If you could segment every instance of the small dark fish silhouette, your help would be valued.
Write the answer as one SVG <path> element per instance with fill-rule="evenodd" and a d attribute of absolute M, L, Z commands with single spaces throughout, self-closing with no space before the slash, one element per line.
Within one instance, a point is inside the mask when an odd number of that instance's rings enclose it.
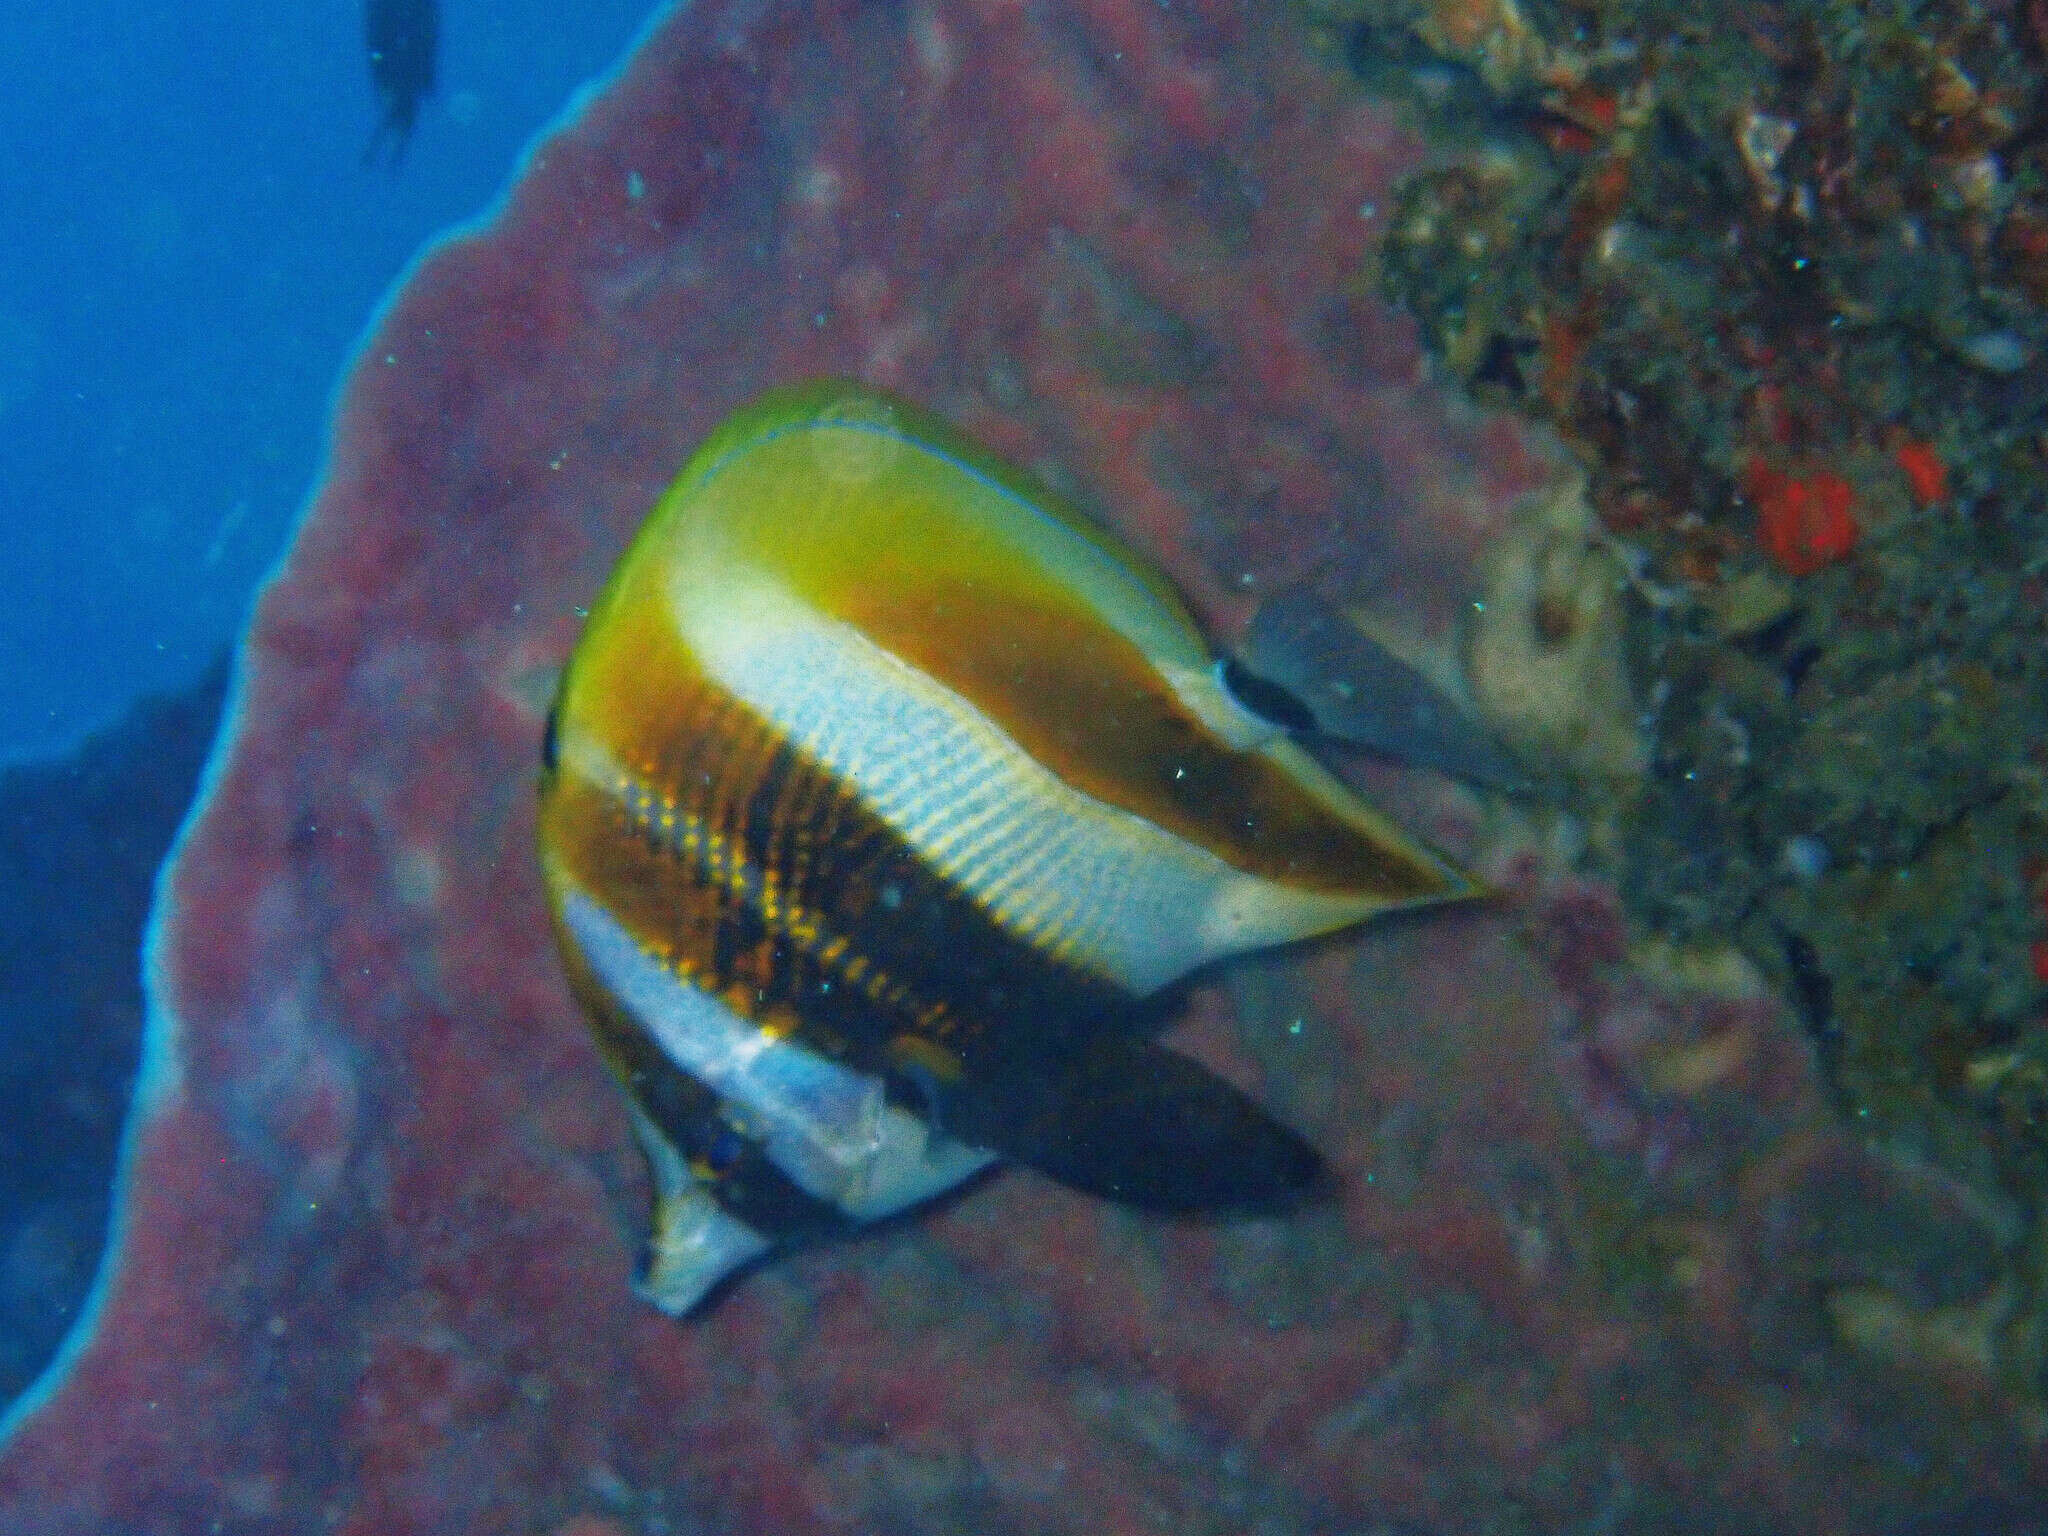
<path fill-rule="evenodd" d="M 383 106 L 383 115 L 364 151 L 364 164 L 381 161 L 394 169 L 399 162 L 416 121 L 419 104 L 434 88 L 440 24 L 438 0 L 364 0 L 364 36 L 372 79 Z"/>

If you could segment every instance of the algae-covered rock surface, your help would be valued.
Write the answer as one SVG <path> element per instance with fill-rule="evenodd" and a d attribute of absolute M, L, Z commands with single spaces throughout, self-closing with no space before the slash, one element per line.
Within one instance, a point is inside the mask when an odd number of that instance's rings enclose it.
<path fill-rule="evenodd" d="M 2048 1396 L 2041 1343 L 2048 1278 L 2048 372 L 2037 361 L 2048 338 L 2048 12 L 2038 5 L 1944 4 L 1910 9 L 1832 0 L 1706 8 L 1643 0 L 1568 5 L 1510 0 L 1312 0 L 1327 55 L 1369 89 L 1405 100 L 1436 154 L 1391 200 L 1379 256 L 1359 276 L 1413 313 L 1441 370 L 1476 396 L 1552 425 L 1583 466 L 1604 545 L 1625 568 L 1626 648 L 1648 771 L 1625 783 L 1558 761 L 1564 803 L 1598 829 L 1582 864 L 1617 881 L 1632 932 L 1689 945 L 1731 945 L 1799 1011 L 1844 1124 L 1915 1178 L 1943 1181 L 1978 1215 L 1954 1297 L 1872 1282 L 1830 1300 L 1841 1338 L 1936 1370 L 1964 1355 L 2017 1390 L 2036 1423 Z"/>

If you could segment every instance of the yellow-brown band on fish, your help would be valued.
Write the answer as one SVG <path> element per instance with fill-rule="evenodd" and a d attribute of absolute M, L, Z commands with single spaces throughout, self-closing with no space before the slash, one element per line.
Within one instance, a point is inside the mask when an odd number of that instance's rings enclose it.
<path fill-rule="evenodd" d="M 1470 895 L 1470 882 L 1373 811 L 1225 687 L 1211 654 L 1172 589 L 1112 538 L 915 409 L 848 385 L 772 394 L 715 433 L 655 509 L 597 605 L 561 684 L 543 793 L 541 855 L 572 980 L 640 1109 L 663 1199 L 651 1291 L 682 1311 L 728 1268 L 826 1206 L 861 1220 L 925 1197 L 1006 1152 L 1084 1186 L 1155 1203 L 1237 1203 L 1313 1175 L 1314 1154 L 1240 1095 L 1144 1039 L 1135 1001 L 1209 959 L 1337 928 L 1383 909 Z M 648 1106 L 663 1061 L 705 1090 L 688 1114 Z M 742 1148 L 722 1169 L 705 1147 Z M 771 1207 L 804 1217 L 757 1226 Z"/>

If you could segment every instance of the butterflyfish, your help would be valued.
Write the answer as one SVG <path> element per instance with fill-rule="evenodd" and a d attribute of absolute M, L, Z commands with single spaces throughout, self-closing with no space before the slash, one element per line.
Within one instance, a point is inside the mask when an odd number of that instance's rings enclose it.
<path fill-rule="evenodd" d="M 660 498 L 590 611 L 546 722 L 538 852 L 565 972 L 603 1055 L 624 1086 L 651 1170 L 655 1209 L 640 1287 L 664 1311 L 685 1314 L 733 1271 L 779 1246 L 894 1215 L 1009 1159 L 1091 1194 L 1171 1212 L 1280 1210 L 1325 1181 L 1316 1151 L 1234 1086 L 1154 1039 L 1166 1021 L 1161 990 L 1206 962 L 1343 928 L 1378 912 L 1474 895 L 1472 880 L 1370 807 L 1289 734 L 1300 706 L 1215 655 L 1170 583 L 1108 531 L 910 403 L 845 382 L 774 391 L 718 426 Z"/>

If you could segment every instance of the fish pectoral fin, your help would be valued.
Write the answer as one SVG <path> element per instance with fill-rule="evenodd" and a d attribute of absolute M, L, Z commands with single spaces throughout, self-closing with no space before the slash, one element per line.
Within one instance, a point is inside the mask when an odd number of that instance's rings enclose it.
<path fill-rule="evenodd" d="M 1040 1065 L 990 1089 L 954 1089 L 954 1122 L 969 1128 L 970 1138 L 1076 1189 L 1134 1206 L 1168 1212 L 1271 1212 L 1313 1195 L 1328 1182 L 1325 1166 L 1312 1146 L 1233 1086 L 1185 1055 L 1146 1040 L 1106 1033 L 1087 1042 L 1057 1070 Z"/>

